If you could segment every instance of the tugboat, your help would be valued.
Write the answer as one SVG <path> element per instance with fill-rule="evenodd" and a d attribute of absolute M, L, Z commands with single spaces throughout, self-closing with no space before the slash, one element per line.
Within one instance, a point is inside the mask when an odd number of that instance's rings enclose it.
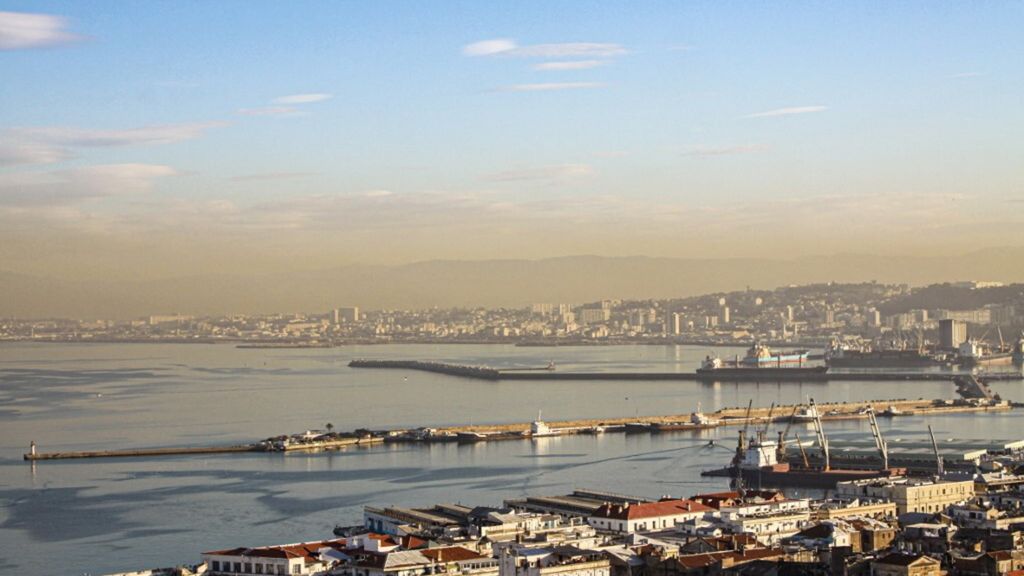
<path fill-rule="evenodd" d="M 531 438 L 547 437 L 560 435 L 560 432 L 549 427 L 542 419 L 542 412 L 539 410 L 537 420 L 531 423 L 529 434 Z"/>
<path fill-rule="evenodd" d="M 810 423 L 817 419 L 819 416 L 816 406 L 815 406 L 809 404 L 798 407 L 792 416 L 791 420 L 794 422 L 805 423 Z"/>
<path fill-rule="evenodd" d="M 655 432 L 695 430 L 706 429 L 716 427 L 720 425 L 720 421 L 710 418 L 701 411 L 701 404 L 698 403 L 697 411 L 691 414 L 689 421 L 654 423 L 651 428 Z"/>

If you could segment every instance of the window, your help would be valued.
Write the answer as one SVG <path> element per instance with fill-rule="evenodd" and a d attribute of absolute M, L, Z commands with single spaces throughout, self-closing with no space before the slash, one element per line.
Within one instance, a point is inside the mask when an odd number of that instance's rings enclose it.
<path fill-rule="evenodd" d="M 215 572 L 219 572 L 220 570 L 220 562 L 218 561 L 212 561 L 212 571 Z"/>
<path fill-rule="evenodd" d="M 241 573 L 242 571 L 242 566 L 241 562 L 234 562 L 234 572 L 237 573 Z"/>
<path fill-rule="evenodd" d="M 296 564 L 292 566 L 292 574 L 301 574 L 302 572 L 302 567 L 300 564 Z"/>
<path fill-rule="evenodd" d="M 248 574 L 252 574 L 252 563 L 248 562 L 247 561 L 244 565 L 244 572 Z"/>
<path fill-rule="evenodd" d="M 255 573 L 258 574 L 263 574 L 263 564 L 261 564 L 257 563 L 256 565 L 255 563 Z"/>

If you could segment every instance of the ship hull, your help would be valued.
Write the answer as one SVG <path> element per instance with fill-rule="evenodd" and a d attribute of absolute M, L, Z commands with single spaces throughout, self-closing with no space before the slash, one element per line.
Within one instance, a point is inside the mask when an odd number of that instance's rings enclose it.
<path fill-rule="evenodd" d="M 819 366 L 817 367 L 765 367 L 761 368 L 743 367 L 703 368 L 697 370 L 697 379 L 710 381 L 717 380 L 737 381 L 744 380 L 756 381 L 793 380 L 826 380 L 827 367 Z"/>
<path fill-rule="evenodd" d="M 898 351 L 894 352 L 846 352 L 841 356 L 827 358 L 826 362 L 829 367 L 854 368 L 922 367 L 928 367 L 944 365 L 942 361 L 916 351 Z"/>
<path fill-rule="evenodd" d="M 894 471 L 882 470 L 853 470 L 835 469 L 827 471 L 794 469 L 779 470 L 768 467 L 760 469 L 741 469 L 740 474 L 745 484 L 749 486 L 765 486 L 783 488 L 789 487 L 800 488 L 835 489 L 839 482 L 888 477 L 894 475 Z M 731 477 L 736 473 L 731 467 L 701 472 L 702 476 L 725 477 Z"/>
<path fill-rule="evenodd" d="M 679 431 L 702 430 L 718 427 L 718 424 L 705 423 L 701 424 L 685 422 L 679 422 L 677 423 L 661 423 L 653 424 L 651 428 L 653 432 L 672 432 Z"/>
<path fill-rule="evenodd" d="M 961 365 L 970 367 L 983 366 L 1012 365 L 1015 361 L 1015 354 L 1006 352 L 1008 353 L 997 353 L 979 357 L 971 357 L 961 359 Z"/>

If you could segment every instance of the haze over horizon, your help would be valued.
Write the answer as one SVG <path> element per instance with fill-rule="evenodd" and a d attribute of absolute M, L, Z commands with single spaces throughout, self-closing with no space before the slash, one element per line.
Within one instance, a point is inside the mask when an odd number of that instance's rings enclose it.
<path fill-rule="evenodd" d="M 41 310 L 42 294 L 76 294 L 71 302 L 49 301 L 55 310 L 109 312 L 119 304 L 209 311 L 229 305 L 228 294 L 203 286 L 228 278 L 316 277 L 319 270 L 408 266 L 425 261 L 543 260 L 582 254 L 719 260 L 733 258 L 791 262 L 810 257 L 821 269 L 798 278 L 897 279 L 890 263 L 940 258 L 963 263 L 963 255 L 996 246 L 1016 255 L 1024 245 L 1024 201 L 1019 160 L 1023 156 L 1024 4 L 901 4 L 753 5 L 738 2 L 613 4 L 521 2 L 510 8 L 487 4 L 178 2 L 105 4 L 49 0 L 5 2 L 0 9 L 0 69 L 6 81 L 0 93 L 0 266 L 6 314 Z M 320 306 L 328 293 L 393 294 L 392 302 L 445 302 L 442 289 L 376 285 L 395 276 L 382 274 L 345 289 L 329 283 L 355 281 L 331 275 L 305 299 L 268 296 L 266 306 Z M 726 274 L 714 286 L 782 283 L 776 270 L 750 269 L 746 280 Z M 832 255 L 877 255 L 880 261 L 845 272 L 824 265 Z M 481 272 L 455 293 L 493 290 L 496 303 L 512 299 Z M 997 259 L 975 269 L 992 279 L 1015 280 L 1019 266 L 1010 258 L 1001 277 Z M 953 269 L 943 278 L 933 269 L 903 271 L 906 278 L 964 279 L 968 270 Z M 159 282 L 185 278 L 195 285 L 163 289 Z M 653 297 L 666 284 L 647 278 Z M 287 283 L 263 288 L 276 295 Z M 592 293 L 567 287 L 566 296 Z"/>
<path fill-rule="evenodd" d="M 680 298 L 719 292 L 741 291 L 747 288 L 769 290 L 793 284 L 877 282 L 918 286 L 964 280 L 982 280 L 1024 284 L 1024 268 L 1005 265 L 1024 260 L 1024 249 L 1004 248 L 930 257 L 885 257 L 851 254 L 784 259 L 762 258 L 707 259 L 583 256 L 540 259 L 462 260 L 434 260 L 394 266 L 352 265 L 316 270 L 259 274 L 225 274 L 132 281 L 66 281 L 0 272 L 0 317 L 43 317 L 127 319 L 165 313 L 217 316 L 239 314 L 321 313 L 339 306 L 358 306 L 370 310 L 484 307 L 520 308 L 539 302 L 579 304 L 607 299 L 639 300 Z"/>

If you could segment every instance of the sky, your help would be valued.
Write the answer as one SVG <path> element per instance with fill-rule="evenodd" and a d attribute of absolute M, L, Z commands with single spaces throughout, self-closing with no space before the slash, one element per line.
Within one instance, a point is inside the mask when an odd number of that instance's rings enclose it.
<path fill-rule="evenodd" d="M 67 279 L 153 279 L 223 273 L 317 270 L 348 264 L 396 264 L 435 259 L 543 258 L 579 254 L 693 257 L 780 257 L 843 253 L 926 255 L 1024 244 L 1024 57 L 1024 2 L 483 2 L 19 1 L 0 1 L 0 271 Z"/>

